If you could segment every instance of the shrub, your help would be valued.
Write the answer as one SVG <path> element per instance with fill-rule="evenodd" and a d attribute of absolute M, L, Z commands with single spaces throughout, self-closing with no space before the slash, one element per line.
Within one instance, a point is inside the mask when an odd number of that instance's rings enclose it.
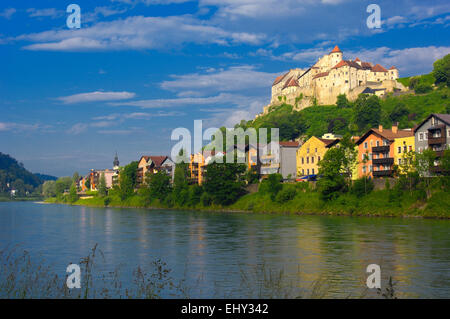
<path fill-rule="evenodd" d="M 374 187 L 374 185 L 373 180 L 365 176 L 356 180 L 355 180 L 351 189 L 352 194 L 357 195 L 355 196 L 360 197 L 368 194 L 373 191 Z"/>
<path fill-rule="evenodd" d="M 210 206 L 212 202 L 212 198 L 208 193 L 204 192 L 201 197 L 201 201 L 203 205 L 203 206 L 207 207 L 205 206 Z"/>
<path fill-rule="evenodd" d="M 286 185 L 276 196 L 275 201 L 279 203 L 283 203 L 291 200 L 295 198 L 296 192 L 295 186 L 291 185 Z"/>
<path fill-rule="evenodd" d="M 272 201 L 274 201 L 278 192 L 282 190 L 283 187 L 282 182 L 283 178 L 281 174 L 270 174 L 267 179 L 264 179 L 261 183 L 259 187 L 259 192 L 263 194 L 270 194 Z"/>
<path fill-rule="evenodd" d="M 418 83 L 414 89 L 415 93 L 420 94 L 428 93 L 428 92 L 432 91 L 432 89 L 431 85 L 423 83 Z"/>

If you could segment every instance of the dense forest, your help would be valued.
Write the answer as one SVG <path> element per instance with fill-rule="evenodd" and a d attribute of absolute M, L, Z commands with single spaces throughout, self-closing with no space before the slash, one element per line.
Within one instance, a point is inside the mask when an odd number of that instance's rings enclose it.
<path fill-rule="evenodd" d="M 49 179 L 57 179 L 53 177 L 45 175 L 34 174 L 25 169 L 24 165 L 9 155 L 0 152 L 0 197 L 9 197 L 11 190 L 16 190 L 16 196 L 22 197 L 34 194 L 39 196 L 41 192 L 40 187 L 44 180 Z"/>

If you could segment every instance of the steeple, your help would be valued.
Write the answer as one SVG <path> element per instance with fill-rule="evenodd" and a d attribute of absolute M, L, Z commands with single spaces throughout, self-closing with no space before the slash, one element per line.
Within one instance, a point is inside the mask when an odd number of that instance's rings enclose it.
<path fill-rule="evenodd" d="M 332 51 L 330 52 L 333 53 L 342 53 L 342 52 L 338 46 L 336 45 Z"/>
<path fill-rule="evenodd" d="M 116 153 L 113 163 L 113 169 L 117 170 L 118 168 L 119 170 L 119 162 L 117 152 Z"/>

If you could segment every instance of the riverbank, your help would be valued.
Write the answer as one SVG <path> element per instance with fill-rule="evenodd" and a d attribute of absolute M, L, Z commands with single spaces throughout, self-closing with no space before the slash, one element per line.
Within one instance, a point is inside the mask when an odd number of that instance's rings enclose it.
<path fill-rule="evenodd" d="M 0 197 L 0 202 L 7 202 L 24 201 L 42 201 L 45 199 L 42 197 L 24 197 L 16 198 L 4 197 Z"/>
<path fill-rule="evenodd" d="M 259 213 L 275 213 L 286 214 L 309 215 L 389 217 L 428 218 L 450 219 L 450 197 L 448 192 L 440 191 L 434 191 L 429 199 L 418 199 L 418 194 L 407 192 L 393 196 L 394 190 L 378 190 L 364 196 L 358 196 L 350 194 L 344 194 L 332 201 L 325 202 L 319 199 L 319 192 L 299 190 L 292 199 L 281 202 L 272 200 L 269 194 L 256 193 L 244 195 L 233 204 L 228 206 L 211 205 L 205 206 L 200 202 L 192 206 L 168 206 L 156 199 L 150 201 L 146 198 L 136 194 L 122 201 L 118 196 L 95 197 L 86 199 L 79 199 L 71 204 L 64 199 L 49 198 L 44 201 L 48 203 L 56 203 L 95 207 L 135 208 L 208 211 L 223 212 Z"/>

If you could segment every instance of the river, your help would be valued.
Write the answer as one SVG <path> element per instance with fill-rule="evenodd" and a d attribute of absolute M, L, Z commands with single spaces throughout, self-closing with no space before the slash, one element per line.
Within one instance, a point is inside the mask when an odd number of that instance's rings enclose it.
<path fill-rule="evenodd" d="M 338 298 L 357 297 L 363 293 L 365 297 L 378 297 L 374 290 L 366 290 L 366 267 L 370 264 L 378 264 L 381 268 L 382 285 L 386 286 L 389 276 L 393 279 L 397 296 L 403 298 L 413 297 L 424 298 L 450 298 L 450 220 L 281 215 L 107 208 L 97 208 L 24 202 L 0 202 L 0 249 L 19 247 L 44 260 L 59 274 L 64 276 L 67 265 L 88 255 L 91 248 L 97 244 L 103 255 L 99 272 L 107 272 L 119 268 L 125 285 L 131 279 L 131 273 L 138 265 L 143 266 L 156 259 L 162 259 L 171 270 L 172 276 L 178 280 L 184 279 L 184 283 L 189 289 L 189 297 L 196 298 L 225 297 L 262 297 L 256 293 L 267 281 L 267 274 L 277 275 L 284 284 L 289 283 L 289 289 L 304 297 L 308 297 L 313 290 L 322 287 L 324 297 Z M 270 278 L 270 285 L 278 285 L 279 290 L 288 289 Z M 284 293 L 279 291 L 273 297 L 282 297 Z M 170 297 L 169 293 L 162 291 L 162 297 Z M 286 298 L 298 295 L 286 294 Z"/>

